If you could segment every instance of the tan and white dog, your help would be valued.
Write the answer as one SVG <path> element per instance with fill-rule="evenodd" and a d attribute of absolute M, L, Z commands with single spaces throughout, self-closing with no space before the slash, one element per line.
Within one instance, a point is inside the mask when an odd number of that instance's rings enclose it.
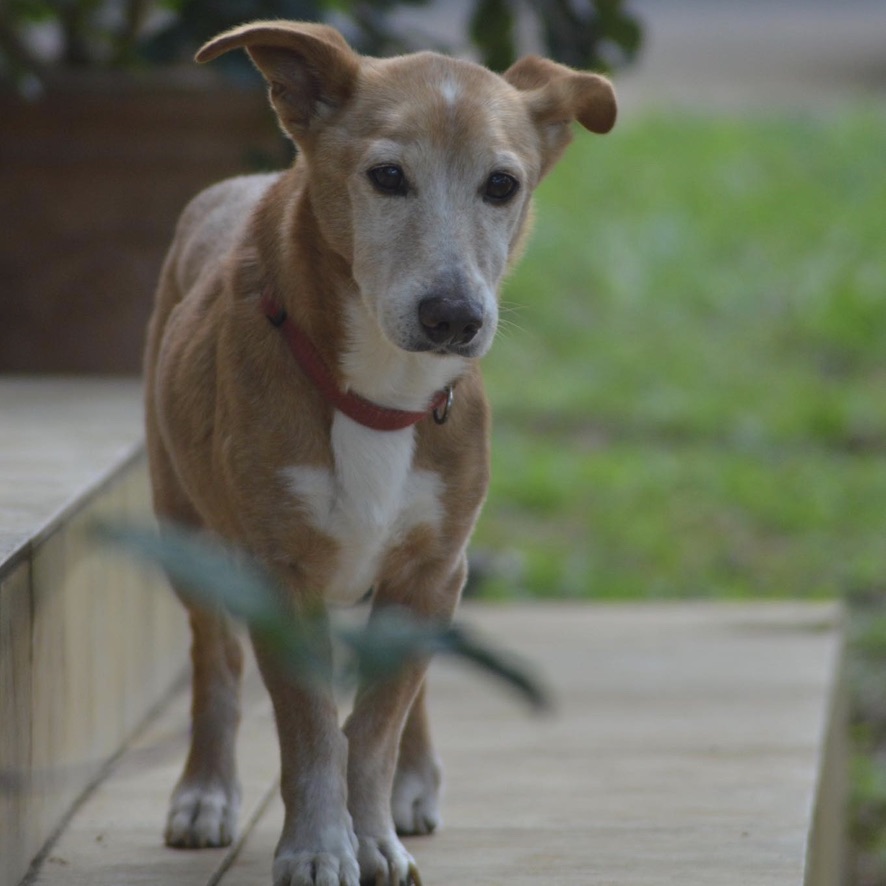
<path fill-rule="evenodd" d="M 295 607 L 353 603 L 373 587 L 375 609 L 397 605 L 420 617 L 450 619 L 466 577 L 466 547 L 486 492 L 489 469 L 489 414 L 478 365 L 496 333 L 498 288 L 526 232 L 532 192 L 570 141 L 572 121 L 601 134 L 613 126 L 617 107 L 608 81 L 537 57 L 525 57 L 501 76 L 474 64 L 426 52 L 383 60 L 358 56 L 335 30 L 322 25 L 279 21 L 244 24 L 209 41 L 196 56 L 202 62 L 242 46 L 266 79 L 279 123 L 300 149 L 289 171 L 228 180 L 198 195 L 184 211 L 162 273 L 147 348 L 147 434 L 155 507 L 159 517 L 205 529 L 249 551 L 281 578 Z M 428 833 L 438 824 L 439 765 L 431 744 L 423 691 L 424 665 L 413 664 L 389 682 L 364 686 L 342 730 L 332 697 L 286 680 L 270 651 L 256 639 L 256 655 L 274 706 L 280 741 L 285 822 L 272 869 L 275 886 L 419 882 L 415 864 L 396 834 Z M 240 798 L 235 761 L 242 650 L 224 614 L 192 606 L 193 724 L 190 753 L 169 810 L 165 841 L 181 847 L 219 846 L 233 840 Z"/>

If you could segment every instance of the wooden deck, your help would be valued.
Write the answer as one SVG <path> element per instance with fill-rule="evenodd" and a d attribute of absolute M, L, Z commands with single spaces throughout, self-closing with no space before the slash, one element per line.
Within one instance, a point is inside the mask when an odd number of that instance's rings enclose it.
<path fill-rule="evenodd" d="M 576 606 L 465 607 L 464 618 L 536 661 L 559 696 L 557 713 L 542 719 L 532 717 L 486 683 L 450 666 L 434 669 L 432 694 L 435 726 L 448 777 L 443 830 L 432 837 L 407 841 L 427 884 L 552 884 L 780 886 L 836 882 L 832 872 L 814 870 L 809 853 L 813 810 L 839 800 L 820 795 L 822 773 L 839 761 L 826 759 L 824 740 L 838 652 L 833 606 L 773 605 Z M 179 693 L 107 773 L 51 849 L 36 881 L 47 886 L 114 886 L 143 883 L 266 886 L 283 814 L 276 787 L 277 753 L 269 703 L 253 671 L 248 683 L 246 716 L 239 750 L 246 797 L 241 842 L 231 850 L 179 851 L 164 848 L 160 836 L 167 797 L 186 752 L 187 693 Z"/>
<path fill-rule="evenodd" d="M 536 664 L 559 700 L 554 715 L 536 719 L 482 678 L 438 661 L 431 677 L 433 720 L 447 775 L 441 833 L 408 842 L 427 884 L 598 884 L 602 886 L 838 886 L 841 858 L 843 733 L 838 606 L 806 603 L 711 604 L 650 605 L 531 604 L 463 607 L 462 618 Z M 0 537 L 7 539 L 0 570 L 0 886 L 28 883 L 133 886 L 138 883 L 267 885 L 282 813 L 276 787 L 278 756 L 269 703 L 254 669 L 248 674 L 239 754 L 245 798 L 240 841 L 231 850 L 179 851 L 164 848 L 161 837 L 167 799 L 183 761 L 188 733 L 186 689 L 180 683 L 186 658 L 185 620 L 177 604 L 155 578 L 92 548 L 81 530 L 96 515 L 137 518 L 148 513 L 144 463 L 137 451 L 140 428 L 137 384 L 0 382 L 0 476 L 15 480 L 0 492 Z M 41 502 L 28 499 L 29 475 L 42 485 Z"/>

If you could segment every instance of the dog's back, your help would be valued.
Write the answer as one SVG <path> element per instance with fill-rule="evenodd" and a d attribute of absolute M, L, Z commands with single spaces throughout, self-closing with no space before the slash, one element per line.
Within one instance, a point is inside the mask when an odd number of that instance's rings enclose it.
<path fill-rule="evenodd" d="M 169 314 L 176 304 L 196 287 L 201 275 L 218 274 L 226 259 L 242 238 L 255 208 L 282 173 L 273 173 L 238 176 L 217 183 L 201 192 L 188 203 L 178 221 L 172 247 L 165 261 L 156 295 L 155 313 L 148 343 L 148 357 L 153 362 Z"/>

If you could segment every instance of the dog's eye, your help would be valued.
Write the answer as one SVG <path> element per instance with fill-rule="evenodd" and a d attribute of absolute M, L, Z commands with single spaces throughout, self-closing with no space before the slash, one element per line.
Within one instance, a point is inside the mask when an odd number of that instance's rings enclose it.
<path fill-rule="evenodd" d="M 516 193 L 519 188 L 519 182 L 512 176 L 506 173 L 498 172 L 491 174 L 485 185 L 484 197 L 490 202 L 495 203 L 504 203 L 510 200 Z"/>
<path fill-rule="evenodd" d="M 405 174 L 399 166 L 391 164 L 385 164 L 369 170 L 368 175 L 374 186 L 380 191 L 387 194 L 404 196 L 408 189 Z"/>

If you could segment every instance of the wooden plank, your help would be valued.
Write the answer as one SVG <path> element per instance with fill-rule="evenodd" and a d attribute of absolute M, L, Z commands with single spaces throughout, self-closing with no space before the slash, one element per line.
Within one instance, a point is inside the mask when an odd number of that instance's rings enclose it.
<path fill-rule="evenodd" d="M 30 570 L 27 563 L 23 563 L 0 581 L 0 886 L 13 886 L 22 878 L 39 846 L 32 827 L 33 813 L 31 799 L 32 783 L 30 769 L 31 721 L 31 619 Z"/>
<path fill-rule="evenodd" d="M 142 434 L 142 410 L 141 385 L 137 380 L 0 377 L 0 575 L 11 558 L 19 556 L 55 527 L 71 507 L 77 509 L 88 495 L 138 450 Z"/>
<path fill-rule="evenodd" d="M 95 518 L 149 522 L 151 509 L 144 456 L 138 454 L 142 428 L 141 386 L 137 380 L 95 379 L 0 378 L 0 673 L 0 886 L 15 886 L 34 855 L 62 822 L 75 801 L 183 671 L 187 656 L 187 624 L 182 608 L 158 575 L 136 569 L 131 561 L 99 548 L 85 531 Z"/>
<path fill-rule="evenodd" d="M 116 722 L 115 750 L 128 738 L 147 712 L 183 672 L 190 643 L 186 612 L 159 571 L 141 567 L 129 556 L 100 546 L 85 536 L 96 520 L 112 523 L 122 520 L 145 526 L 153 524 L 146 464 L 144 456 L 120 474 L 111 487 L 78 517 L 72 529 L 74 536 L 82 540 L 85 551 L 83 566 L 91 583 L 90 631 L 105 651 L 102 658 L 94 662 L 94 678 L 106 681 L 104 689 L 99 692 L 97 715 L 105 722 Z"/>
<path fill-rule="evenodd" d="M 45 886 L 112 886 L 174 882 L 178 886 L 205 886 L 213 881 L 230 862 L 235 850 L 221 849 L 193 851 L 169 849 L 163 845 L 162 836 L 168 799 L 186 757 L 189 717 L 189 691 L 182 691 L 154 722 L 131 744 L 109 775 L 89 797 L 51 851 L 37 881 Z M 244 721 L 240 738 L 240 775 L 243 792 L 241 831 L 247 832 L 271 795 L 276 795 L 279 755 L 271 706 L 250 656 L 244 687 Z"/>
<path fill-rule="evenodd" d="M 98 546 L 87 532 L 97 518 L 148 520 L 148 507 L 144 463 L 137 463 L 69 518 L 34 550 L 32 566 L 34 607 L 31 682 L 32 713 L 30 765 L 36 776 L 31 795 L 31 827 L 38 847 L 52 834 L 76 800 L 152 708 L 182 674 L 187 659 L 187 627 L 183 610 L 159 576 L 135 569 L 134 564 Z"/>

